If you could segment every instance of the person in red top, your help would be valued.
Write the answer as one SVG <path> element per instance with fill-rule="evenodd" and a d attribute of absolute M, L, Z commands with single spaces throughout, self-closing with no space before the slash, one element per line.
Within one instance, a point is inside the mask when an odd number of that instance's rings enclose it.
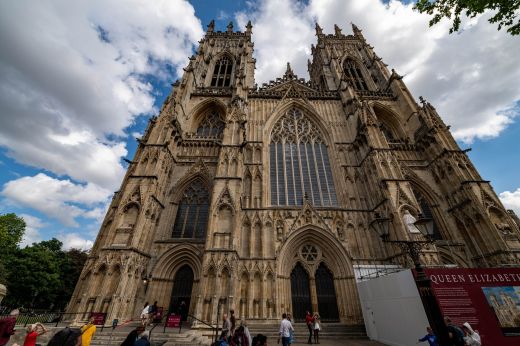
<path fill-rule="evenodd" d="M 306 313 L 306 315 L 305 322 L 308 328 L 309 332 L 308 344 L 312 344 L 313 329 L 314 321 L 313 317 L 312 316 L 308 310 Z"/>
<path fill-rule="evenodd" d="M 34 346 L 36 345 L 37 337 L 47 332 L 47 331 L 44 326 L 40 323 L 35 323 L 37 324 L 33 324 L 27 328 L 27 333 L 23 346 Z"/>

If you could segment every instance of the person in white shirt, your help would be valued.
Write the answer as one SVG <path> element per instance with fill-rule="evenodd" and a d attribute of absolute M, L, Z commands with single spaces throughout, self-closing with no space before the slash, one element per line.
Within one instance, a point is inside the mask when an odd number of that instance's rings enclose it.
<path fill-rule="evenodd" d="M 282 341 L 282 346 L 288 346 L 291 338 L 291 331 L 294 332 L 294 329 L 291 323 L 287 318 L 287 314 L 284 313 L 282 316 L 282 320 L 280 326 L 279 334 Z"/>

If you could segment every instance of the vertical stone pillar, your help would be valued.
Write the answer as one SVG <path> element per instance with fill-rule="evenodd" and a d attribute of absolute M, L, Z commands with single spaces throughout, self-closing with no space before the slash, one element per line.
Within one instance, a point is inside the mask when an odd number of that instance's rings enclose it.
<path fill-rule="evenodd" d="M 318 311 L 318 303 L 315 278 L 314 276 L 311 276 L 309 279 L 310 292 L 311 298 L 311 302 L 312 310 L 314 311 Z"/>

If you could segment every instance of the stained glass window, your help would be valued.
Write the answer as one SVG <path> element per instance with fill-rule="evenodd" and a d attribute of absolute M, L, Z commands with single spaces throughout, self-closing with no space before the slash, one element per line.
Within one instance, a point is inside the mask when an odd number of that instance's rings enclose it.
<path fill-rule="evenodd" d="M 196 136 L 202 138 L 216 138 L 221 139 L 223 136 L 223 132 L 225 125 L 224 121 L 221 118 L 219 113 L 212 110 L 206 116 L 197 129 Z"/>
<path fill-rule="evenodd" d="M 281 206 L 302 205 L 305 194 L 315 206 L 337 206 L 337 200 L 331 170 L 327 147 L 323 141 L 321 133 L 315 125 L 297 109 L 290 109 L 275 125 L 272 132 L 270 150 L 271 204 Z"/>
<path fill-rule="evenodd" d="M 215 63 L 214 72 L 212 77 L 211 86 L 216 87 L 229 87 L 231 83 L 231 78 L 233 63 L 231 59 L 225 56 L 220 59 Z"/>
<path fill-rule="evenodd" d="M 189 238 L 202 239 L 205 237 L 208 219 L 209 201 L 209 192 L 201 180 L 197 179 L 186 188 L 180 201 L 172 234 L 172 238 Z"/>
<path fill-rule="evenodd" d="M 351 59 L 347 59 L 344 63 L 344 71 L 347 78 L 353 87 L 358 90 L 368 90 L 368 87 L 365 81 L 361 70 L 357 64 Z"/>

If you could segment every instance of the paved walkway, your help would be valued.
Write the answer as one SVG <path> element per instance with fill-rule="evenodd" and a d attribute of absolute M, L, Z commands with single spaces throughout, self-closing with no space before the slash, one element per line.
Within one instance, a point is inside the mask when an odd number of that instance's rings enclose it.
<path fill-rule="evenodd" d="M 321 340 L 319 346 L 337 346 L 339 345 L 344 346 L 342 345 L 351 346 L 383 346 L 385 345 L 374 341 L 366 340 L 343 340 L 345 341 L 337 340 L 323 340 L 322 342 Z M 296 346 L 303 345 L 309 345 L 305 342 L 301 343 L 299 342 L 295 342 L 297 343 L 291 344 Z M 272 346 L 276 345 L 276 339 L 275 341 L 274 339 L 272 343 L 269 339 L 268 344 L 269 346 L 274 345 Z"/>

